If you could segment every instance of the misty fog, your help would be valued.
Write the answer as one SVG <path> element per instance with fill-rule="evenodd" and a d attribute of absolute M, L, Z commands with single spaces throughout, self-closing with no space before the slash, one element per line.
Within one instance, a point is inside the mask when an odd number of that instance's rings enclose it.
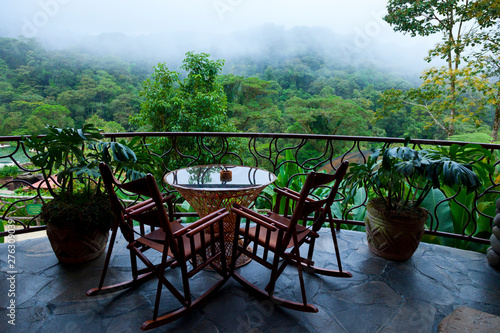
<path fill-rule="evenodd" d="M 258 61 L 263 58 L 279 61 L 295 55 L 320 54 L 345 64 L 374 66 L 417 78 L 423 69 L 430 67 L 423 59 L 437 38 L 414 38 L 393 32 L 391 27 L 382 20 L 385 10 L 386 1 L 377 0 L 331 1 L 262 1 L 222 0 L 205 1 L 195 0 L 184 2 L 153 0 L 139 2 L 131 1 L 32 0 L 22 1 L 0 0 L 0 36 L 17 38 L 21 36 L 37 38 L 48 49 L 71 49 L 101 55 L 111 55 L 134 61 L 142 60 L 153 65 L 159 62 L 166 62 L 170 68 L 175 69 L 180 65 L 187 51 L 210 53 L 215 58 L 226 60 L 225 73 L 237 71 L 232 65 L 242 57 Z"/>

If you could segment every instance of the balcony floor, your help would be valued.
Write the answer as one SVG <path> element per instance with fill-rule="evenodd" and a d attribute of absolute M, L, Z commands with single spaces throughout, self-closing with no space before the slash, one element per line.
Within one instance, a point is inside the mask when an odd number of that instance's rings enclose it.
<path fill-rule="evenodd" d="M 164 332 L 396 332 L 435 332 L 440 321 L 457 307 L 462 305 L 500 316 L 500 273 L 491 268 L 483 254 L 422 243 L 412 259 L 402 263 L 387 261 L 376 256 L 368 250 L 364 233 L 343 230 L 338 234 L 344 268 L 352 273 L 353 277 L 349 279 L 305 275 L 309 301 L 319 308 L 319 313 L 306 314 L 285 309 L 253 296 L 231 279 L 209 302 L 180 319 L 153 331 Z M 16 327 L 7 324 L 8 288 L 7 244 L 0 244 L 0 332 L 138 332 L 142 323 L 151 318 L 157 282 L 152 280 L 134 289 L 96 297 L 86 297 L 84 292 L 97 285 L 105 255 L 78 268 L 59 264 L 52 251 L 47 237 L 34 239 L 19 241 L 15 243 L 16 275 L 15 285 Z M 107 281 L 118 282 L 130 277 L 129 259 L 124 240 L 120 239 L 115 247 Z M 279 294 L 298 299 L 299 295 L 295 269 L 289 266 L 278 282 Z M 326 256 L 331 257 L 332 240 L 326 229 L 322 231 L 315 258 L 319 265 L 324 264 Z M 253 261 L 239 270 L 252 282 L 265 281 L 268 273 Z M 207 280 L 200 277 L 205 274 L 209 283 L 214 272 L 206 271 L 193 279 L 192 293 L 201 292 Z M 171 297 L 163 296 L 160 312 L 168 310 Z M 179 283 L 178 272 L 169 271 L 167 275 Z"/>

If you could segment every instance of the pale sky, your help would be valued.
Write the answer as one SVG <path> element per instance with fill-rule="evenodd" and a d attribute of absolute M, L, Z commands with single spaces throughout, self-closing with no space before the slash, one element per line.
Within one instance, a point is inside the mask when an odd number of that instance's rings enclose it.
<path fill-rule="evenodd" d="M 183 30 L 202 32 L 232 32 L 267 23 L 272 23 L 286 27 L 301 26 L 317 26 L 330 27 L 335 33 L 349 34 L 359 30 L 374 29 L 390 33 L 391 27 L 380 19 L 385 12 L 385 0 L 237 0 L 133 0 L 0 0 L 0 35 L 12 37 L 22 35 L 43 35 L 53 33 L 58 30 L 64 30 L 95 35 L 104 32 L 121 32 L 134 35 Z"/>
<path fill-rule="evenodd" d="M 395 32 L 382 18 L 386 12 L 386 0 L 217 0 L 53 0 L 0 0 L 0 37 L 36 37 L 45 42 L 57 41 L 60 48 L 68 36 L 77 41 L 86 35 L 119 32 L 134 36 L 179 32 L 194 32 L 197 38 L 208 40 L 213 36 L 213 43 L 217 43 L 221 34 L 229 34 L 270 23 L 287 28 L 298 26 L 319 27 L 328 27 L 336 34 L 349 36 L 350 44 L 359 49 L 365 49 L 370 45 L 399 57 L 398 51 L 418 61 L 420 66 L 426 66 L 422 59 L 439 38 L 415 38 Z"/>

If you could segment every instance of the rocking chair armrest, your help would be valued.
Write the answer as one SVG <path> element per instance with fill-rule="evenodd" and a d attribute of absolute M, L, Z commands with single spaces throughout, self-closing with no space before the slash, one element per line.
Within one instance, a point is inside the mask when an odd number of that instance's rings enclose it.
<path fill-rule="evenodd" d="M 148 205 L 152 203 L 153 201 L 154 200 L 150 198 L 150 199 L 145 200 L 134 205 L 126 208 L 127 211 L 133 211 L 142 207 L 146 205 Z"/>
<path fill-rule="evenodd" d="M 227 209 L 223 208 L 209 214 L 202 218 L 179 230 L 174 233 L 174 237 L 178 237 L 183 235 L 194 230 L 203 225 L 203 229 L 207 226 L 218 221 L 222 215 L 222 217 L 224 217 L 228 215 Z M 206 226 L 203 224 L 207 223 L 207 225 Z"/>
<path fill-rule="evenodd" d="M 162 200 L 163 204 L 164 202 L 172 200 L 174 197 L 175 199 L 175 194 L 166 195 L 168 194 L 166 193 L 162 193 L 163 198 Z"/>
<path fill-rule="evenodd" d="M 128 215 L 132 216 L 140 214 L 155 207 L 156 205 L 156 203 L 151 200 L 147 200 L 149 201 L 147 204 L 143 204 L 138 207 L 137 205 L 127 208 L 126 211 Z"/>
<path fill-rule="evenodd" d="M 139 214 L 154 207 L 155 206 L 155 202 L 151 198 L 132 206 L 127 208 L 126 210 L 128 214 L 134 215 L 135 214 Z M 170 200 L 176 196 L 174 194 L 168 195 L 165 194 L 167 193 L 162 193 L 163 198 L 162 199 L 162 203 L 163 203 Z"/>
<path fill-rule="evenodd" d="M 288 227 L 282 223 L 267 216 L 256 212 L 240 205 L 234 204 L 232 210 L 236 213 L 262 226 L 273 231 L 277 228 L 284 230 L 286 230 Z"/>
<path fill-rule="evenodd" d="M 295 191 L 288 188 L 274 188 L 274 191 L 290 199 L 297 201 L 299 201 L 300 197 L 300 193 Z M 308 198 L 310 197 L 306 198 L 307 201 L 316 201 L 312 198 Z"/>
<path fill-rule="evenodd" d="M 190 227 L 187 233 L 187 237 L 192 237 L 196 234 L 204 230 L 211 225 L 212 225 L 223 219 L 230 214 L 227 210 L 207 221 L 195 228 Z"/>
<path fill-rule="evenodd" d="M 264 221 L 258 217 L 249 214 L 244 211 L 237 208 L 233 208 L 233 212 L 247 219 L 247 222 L 251 221 L 263 227 L 272 231 L 274 231 L 277 229 L 276 226 L 265 221 Z"/>

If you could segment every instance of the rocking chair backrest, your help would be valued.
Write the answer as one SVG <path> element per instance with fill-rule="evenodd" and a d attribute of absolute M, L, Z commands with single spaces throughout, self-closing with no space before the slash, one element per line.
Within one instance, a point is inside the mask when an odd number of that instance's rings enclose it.
<path fill-rule="evenodd" d="M 122 233 L 127 241 L 130 242 L 134 239 L 133 233 L 130 229 L 126 224 L 124 217 L 126 214 L 125 208 L 121 203 L 115 191 L 115 186 L 119 188 L 122 186 L 121 182 L 116 179 L 113 174 L 109 166 L 102 162 L 99 164 L 99 168 L 104 185 L 109 197 L 115 217 L 115 223 L 119 226 Z"/>
<path fill-rule="evenodd" d="M 111 170 L 107 164 L 100 162 L 99 167 L 104 185 L 109 195 L 114 213 L 121 230 L 126 240 L 130 242 L 134 240 L 134 235 L 133 226 L 127 223 L 126 219 L 130 219 L 135 220 L 145 225 L 162 228 L 170 236 L 169 239 L 173 240 L 173 233 L 168 215 L 163 205 L 161 192 L 159 190 L 154 178 L 150 173 L 146 177 L 125 183 L 122 183 L 115 178 Z M 115 191 L 115 187 L 134 194 L 141 195 L 152 199 L 155 203 L 156 209 L 149 209 L 140 213 L 136 213 L 124 207 L 120 201 Z M 170 245 L 176 247 L 171 241 Z"/>
<path fill-rule="evenodd" d="M 315 215 L 315 219 L 313 222 L 313 230 L 316 231 L 320 229 L 331 210 L 330 207 L 335 199 L 340 183 L 345 175 L 346 174 L 349 163 L 348 161 L 343 161 L 334 175 L 330 174 L 312 172 L 307 175 L 305 182 L 300 192 L 300 196 L 290 219 L 290 227 L 284 238 L 285 249 L 290 242 L 292 233 L 295 232 L 296 226 L 299 220 L 306 217 L 313 212 L 320 212 L 320 215 Z M 327 197 L 319 200 L 307 200 L 313 191 L 318 187 L 332 183 L 334 182 Z"/>
<path fill-rule="evenodd" d="M 335 174 L 314 173 L 314 179 L 311 191 L 320 186 L 333 183 L 330 188 L 331 188 L 327 197 L 321 200 L 313 201 L 306 201 L 303 213 L 308 215 L 319 210 L 321 213 L 313 222 L 313 230 L 318 231 L 321 227 L 326 219 L 328 214 L 331 214 L 331 206 L 333 203 L 338 192 L 339 186 L 347 171 L 349 162 L 344 160 L 338 168 Z"/>
<path fill-rule="evenodd" d="M 156 209 L 148 212 L 143 213 L 140 215 L 134 215 L 131 213 L 134 219 L 138 219 L 140 222 L 142 214 L 147 218 L 143 219 L 145 224 L 150 224 L 155 222 L 153 221 L 160 221 L 160 226 L 166 234 L 168 239 L 169 244 L 165 244 L 165 247 L 170 247 L 176 258 L 179 259 L 179 253 L 177 243 L 174 239 L 172 227 L 167 213 L 163 204 L 163 198 L 155 179 L 151 174 L 147 174 L 144 179 L 145 183 L 142 188 L 138 188 L 138 192 L 134 193 L 144 193 L 144 195 L 151 197 L 155 203 Z M 154 214 L 152 216 L 148 214 Z"/>

